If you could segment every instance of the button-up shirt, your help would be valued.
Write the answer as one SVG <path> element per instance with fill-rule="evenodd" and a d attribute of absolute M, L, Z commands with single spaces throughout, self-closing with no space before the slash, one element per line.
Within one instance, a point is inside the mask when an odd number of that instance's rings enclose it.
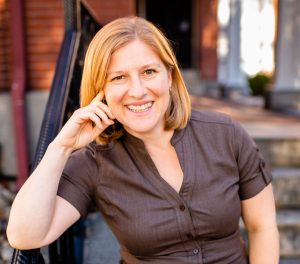
<path fill-rule="evenodd" d="M 161 177 L 142 140 L 126 133 L 118 140 L 105 146 L 94 142 L 86 147 L 74 152 L 68 161 L 63 173 L 57 194 L 68 201 L 84 216 L 88 213 L 90 205 L 94 202 L 102 213 L 105 219 L 121 245 L 121 255 L 125 262 L 130 264 L 141 263 L 170 263 L 241 264 L 248 263 L 245 248 L 239 232 L 239 221 L 241 214 L 241 200 L 251 198 L 260 192 L 271 180 L 271 176 L 255 144 L 241 126 L 224 114 L 201 111 L 193 111 L 187 126 L 181 130 L 175 130 L 171 142 L 175 149 L 184 175 L 179 194 Z"/>

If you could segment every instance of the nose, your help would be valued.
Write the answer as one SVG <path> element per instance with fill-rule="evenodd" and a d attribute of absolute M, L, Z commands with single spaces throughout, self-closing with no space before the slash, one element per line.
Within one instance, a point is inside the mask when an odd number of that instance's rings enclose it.
<path fill-rule="evenodd" d="M 140 78 L 138 77 L 133 77 L 131 80 L 130 89 L 129 87 L 128 95 L 138 99 L 142 98 L 146 95 L 147 91 L 147 89 L 144 85 Z"/>

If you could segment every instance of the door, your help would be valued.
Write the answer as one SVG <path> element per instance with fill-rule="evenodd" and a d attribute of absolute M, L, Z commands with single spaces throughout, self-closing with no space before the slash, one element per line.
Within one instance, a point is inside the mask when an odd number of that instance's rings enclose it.
<path fill-rule="evenodd" d="M 145 13 L 146 19 L 152 22 L 160 27 L 166 35 L 173 43 L 175 53 L 181 67 L 184 68 L 191 68 L 191 55 L 192 47 L 191 49 L 192 37 L 192 0 L 184 0 L 186 1 L 178 0 L 145 0 Z"/>

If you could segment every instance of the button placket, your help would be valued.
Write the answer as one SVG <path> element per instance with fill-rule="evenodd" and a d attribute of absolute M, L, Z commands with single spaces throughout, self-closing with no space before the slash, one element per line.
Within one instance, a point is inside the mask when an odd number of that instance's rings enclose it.
<path fill-rule="evenodd" d="M 198 248 L 194 248 L 196 249 L 193 249 L 193 254 L 196 255 L 199 253 L 199 249 Z"/>
<path fill-rule="evenodd" d="M 179 208 L 181 211 L 185 211 L 186 208 L 185 205 L 181 204 L 179 207 Z"/>

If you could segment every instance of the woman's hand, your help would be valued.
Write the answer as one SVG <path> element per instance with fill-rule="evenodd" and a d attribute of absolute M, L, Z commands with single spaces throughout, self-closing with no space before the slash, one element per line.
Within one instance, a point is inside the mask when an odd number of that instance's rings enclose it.
<path fill-rule="evenodd" d="M 62 129 L 55 139 L 53 143 L 61 147 L 72 151 L 79 148 L 83 147 L 91 142 L 109 126 L 114 124 L 114 117 L 111 112 L 107 105 L 102 102 L 104 96 L 104 92 L 102 91 L 97 94 L 97 95 L 91 102 L 90 104 L 75 111 L 73 114 L 63 127 Z"/>

